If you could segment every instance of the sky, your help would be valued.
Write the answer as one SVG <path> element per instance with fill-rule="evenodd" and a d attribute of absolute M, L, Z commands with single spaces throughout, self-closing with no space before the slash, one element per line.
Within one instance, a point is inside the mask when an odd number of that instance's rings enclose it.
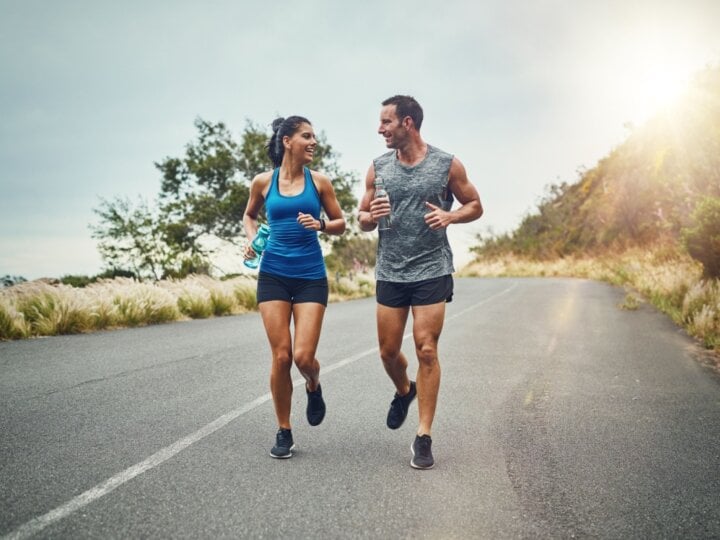
<path fill-rule="evenodd" d="M 308 118 L 340 155 L 340 166 L 363 179 L 371 160 L 387 150 L 377 131 L 381 101 L 394 94 L 413 95 L 426 112 L 421 132 L 426 141 L 457 156 L 480 193 L 485 213 L 479 221 L 449 229 L 457 267 L 469 261 L 468 248 L 479 234 L 510 232 L 534 209 L 550 183 L 574 182 L 628 136 L 631 124 L 638 125 L 678 94 L 696 71 L 720 64 L 720 3 L 716 0 L 554 0 L 335 1 L 331 0 L 207 1 L 0 0 L 0 275 L 18 275 L 30 279 L 76 274 L 93 275 L 104 269 L 91 230 L 101 198 L 156 199 L 161 177 L 153 163 L 183 154 L 186 145 L 195 139 L 194 119 L 225 123 L 238 138 L 248 121 L 267 127 L 276 116 L 302 115 Z M 225 272 L 241 271 L 240 260 L 229 260 Z"/>

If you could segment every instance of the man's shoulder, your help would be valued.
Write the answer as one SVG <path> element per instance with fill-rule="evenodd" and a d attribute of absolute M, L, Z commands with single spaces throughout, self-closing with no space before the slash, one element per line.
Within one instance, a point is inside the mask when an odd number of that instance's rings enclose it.
<path fill-rule="evenodd" d="M 454 158 L 454 155 L 439 148 L 432 145 L 428 144 L 429 153 L 430 152 L 436 153 L 437 155 L 447 159 L 450 159 Z"/>
<path fill-rule="evenodd" d="M 384 153 L 377 157 L 373 160 L 374 163 L 385 162 L 394 158 L 395 154 L 395 150 L 391 150 L 389 151 Z"/>

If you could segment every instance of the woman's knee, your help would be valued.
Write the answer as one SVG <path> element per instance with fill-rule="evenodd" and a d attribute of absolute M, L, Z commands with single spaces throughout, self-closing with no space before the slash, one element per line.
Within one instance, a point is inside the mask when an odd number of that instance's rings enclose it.
<path fill-rule="evenodd" d="M 293 359 L 296 366 L 302 371 L 306 371 L 311 370 L 315 368 L 316 360 L 314 351 L 296 350 Z"/>
<path fill-rule="evenodd" d="M 282 369 L 290 369 L 293 362 L 293 358 L 291 350 L 283 348 L 273 351 L 273 363 L 277 368 Z"/>

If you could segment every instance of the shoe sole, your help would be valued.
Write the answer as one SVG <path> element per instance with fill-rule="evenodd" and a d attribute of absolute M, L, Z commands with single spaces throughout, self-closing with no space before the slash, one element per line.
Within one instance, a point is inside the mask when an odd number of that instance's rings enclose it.
<path fill-rule="evenodd" d="M 272 449 L 269 453 L 269 454 L 272 458 L 279 459 L 288 459 L 294 456 L 293 455 L 292 451 L 296 448 L 295 447 L 294 443 L 293 445 L 290 449 L 289 453 L 286 455 L 276 455 L 272 453 Z"/>
<path fill-rule="evenodd" d="M 431 465 L 427 466 L 420 466 L 415 464 L 414 461 L 415 454 L 414 449 L 414 445 L 412 442 L 410 448 L 413 455 L 413 457 L 411 460 L 410 464 L 412 468 L 419 470 L 425 470 L 432 469 L 434 466 L 434 461 Z"/>

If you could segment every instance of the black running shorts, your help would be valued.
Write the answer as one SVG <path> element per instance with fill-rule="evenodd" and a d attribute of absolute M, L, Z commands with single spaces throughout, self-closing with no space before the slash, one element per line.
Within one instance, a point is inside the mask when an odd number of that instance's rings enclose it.
<path fill-rule="evenodd" d="M 378 303 L 390 307 L 399 307 L 427 305 L 443 302 L 452 302 L 454 283 L 450 274 L 436 278 L 409 283 L 382 281 L 376 281 L 376 298 Z"/>
<path fill-rule="evenodd" d="M 257 288 L 257 303 L 268 301 L 279 300 L 294 304 L 311 302 L 318 303 L 327 306 L 329 291 L 327 278 L 315 279 L 305 279 L 293 278 L 260 272 L 258 277 Z"/>

